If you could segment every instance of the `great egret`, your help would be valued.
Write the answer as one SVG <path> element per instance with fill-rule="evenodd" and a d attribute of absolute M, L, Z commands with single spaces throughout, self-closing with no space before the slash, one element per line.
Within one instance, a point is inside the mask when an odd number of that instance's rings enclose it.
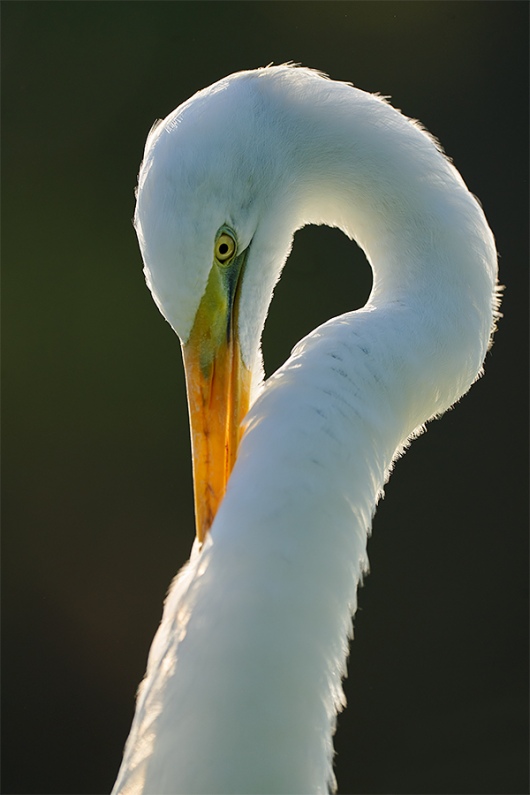
<path fill-rule="evenodd" d="M 334 787 L 332 738 L 337 712 L 345 705 L 342 687 L 358 584 L 367 568 L 366 543 L 374 510 L 395 459 L 428 420 L 441 414 L 465 393 L 481 372 L 493 330 L 498 303 L 496 249 L 481 207 L 431 135 L 380 98 L 306 68 L 283 65 L 236 73 L 196 94 L 150 130 L 140 171 L 135 220 L 148 285 L 158 306 L 181 339 L 186 370 L 193 444 L 197 537 L 190 560 L 173 582 L 152 648 L 114 793 L 323 793 Z M 308 223 L 339 227 L 362 247 L 374 271 L 373 289 L 366 307 L 329 320 L 298 343 L 288 361 L 263 384 L 260 339 L 273 289 L 289 252 L 294 232 Z M 322 263 L 322 279 L 333 278 L 333 269 Z"/>

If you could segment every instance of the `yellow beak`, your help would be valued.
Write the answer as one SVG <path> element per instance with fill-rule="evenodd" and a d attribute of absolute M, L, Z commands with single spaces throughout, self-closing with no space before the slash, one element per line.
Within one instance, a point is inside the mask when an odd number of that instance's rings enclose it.
<path fill-rule="evenodd" d="M 242 432 L 242 422 L 249 408 L 251 376 L 241 357 L 237 323 L 239 273 L 244 262 L 243 255 L 235 259 L 236 277 L 214 262 L 205 293 L 198 310 L 189 339 L 182 347 L 186 378 L 192 447 L 196 532 L 198 541 L 202 544 L 211 526 L 223 497 L 235 461 Z"/>

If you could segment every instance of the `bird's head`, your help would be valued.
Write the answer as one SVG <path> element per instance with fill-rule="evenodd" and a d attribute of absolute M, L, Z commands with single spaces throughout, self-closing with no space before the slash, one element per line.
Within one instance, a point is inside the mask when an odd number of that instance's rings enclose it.
<path fill-rule="evenodd" d="M 157 306 L 181 339 L 185 363 L 193 447 L 197 537 L 202 541 L 214 517 L 235 459 L 242 421 L 248 409 L 252 375 L 261 369 L 260 337 L 273 289 L 291 246 L 293 232 L 300 224 L 295 214 L 293 169 L 294 153 L 286 141 L 280 143 L 283 126 L 277 102 L 271 102 L 275 81 L 287 67 L 234 74 L 189 99 L 150 131 L 139 176 L 135 225 L 144 262 L 146 279 Z"/>

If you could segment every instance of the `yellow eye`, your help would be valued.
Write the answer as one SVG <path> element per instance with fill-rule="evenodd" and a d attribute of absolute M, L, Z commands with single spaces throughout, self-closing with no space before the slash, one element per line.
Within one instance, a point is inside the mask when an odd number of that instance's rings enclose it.
<path fill-rule="evenodd" d="M 236 249 L 236 243 L 233 237 L 225 232 L 223 232 L 216 240 L 214 251 L 216 260 L 222 264 L 227 264 L 234 256 Z"/>

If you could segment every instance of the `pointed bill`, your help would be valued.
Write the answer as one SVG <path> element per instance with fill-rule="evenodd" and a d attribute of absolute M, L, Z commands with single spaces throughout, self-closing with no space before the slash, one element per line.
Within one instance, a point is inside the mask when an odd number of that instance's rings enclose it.
<path fill-rule="evenodd" d="M 211 526 L 223 497 L 235 461 L 242 432 L 242 422 L 249 408 L 251 374 L 242 359 L 238 337 L 237 310 L 239 277 L 244 260 L 244 254 L 235 259 L 231 270 L 217 268 L 214 262 L 205 293 L 199 307 L 189 339 L 182 347 L 186 376 L 192 448 L 196 530 L 197 539 L 202 544 Z"/>

